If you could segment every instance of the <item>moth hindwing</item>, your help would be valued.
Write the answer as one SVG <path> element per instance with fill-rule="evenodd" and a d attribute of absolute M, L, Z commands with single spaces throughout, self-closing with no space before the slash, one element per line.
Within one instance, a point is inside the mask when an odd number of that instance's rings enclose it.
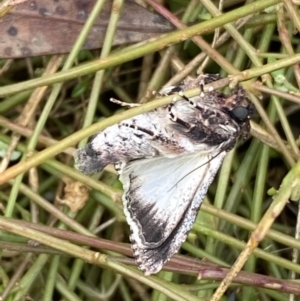
<path fill-rule="evenodd" d="M 182 91 L 183 99 L 174 103 L 137 116 L 113 126 L 109 127 L 95 136 L 84 148 L 77 150 L 75 157 L 76 167 L 84 173 L 89 174 L 101 171 L 106 165 L 113 163 L 118 171 L 124 190 L 123 198 L 124 212 L 131 231 L 130 238 L 134 255 L 138 265 L 147 275 L 159 272 L 164 264 L 177 252 L 184 241 L 193 224 L 203 199 L 221 164 L 225 155 L 235 144 L 238 137 L 249 135 L 249 119 L 252 113 L 252 106 L 241 86 L 236 86 L 232 93 L 226 95 L 219 91 L 210 91 L 188 99 L 184 95 L 184 91 L 204 85 L 219 79 L 218 75 L 211 75 L 205 74 L 193 80 L 189 79 L 184 81 L 180 86 L 164 90 L 170 93 L 176 93 Z"/>

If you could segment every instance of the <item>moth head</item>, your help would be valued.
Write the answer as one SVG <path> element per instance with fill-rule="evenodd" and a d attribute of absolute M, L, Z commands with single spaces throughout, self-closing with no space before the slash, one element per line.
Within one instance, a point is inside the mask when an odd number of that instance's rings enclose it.
<path fill-rule="evenodd" d="M 247 98 L 245 90 L 240 86 L 237 86 L 233 91 L 231 95 L 226 98 L 225 103 L 225 110 L 227 110 L 228 114 L 239 124 L 247 122 L 251 117 L 254 111 L 254 107 L 250 100 Z"/>
<path fill-rule="evenodd" d="M 238 122 L 245 122 L 250 118 L 251 114 L 250 110 L 252 110 L 248 107 L 240 106 L 238 106 L 234 108 L 230 111 L 231 116 Z"/>

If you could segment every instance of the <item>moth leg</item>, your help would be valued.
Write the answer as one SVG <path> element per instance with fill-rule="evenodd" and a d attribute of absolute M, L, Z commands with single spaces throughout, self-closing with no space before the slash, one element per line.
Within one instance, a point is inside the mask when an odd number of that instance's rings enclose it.
<path fill-rule="evenodd" d="M 186 101 L 191 105 L 196 108 L 197 108 L 197 106 L 195 102 L 194 101 L 183 94 L 183 91 L 180 91 L 178 94 Z"/>
<path fill-rule="evenodd" d="M 205 93 L 204 90 L 205 83 L 205 79 L 203 78 L 202 77 L 199 83 L 200 89 L 201 90 L 200 97 L 203 97 Z"/>
<path fill-rule="evenodd" d="M 164 95 L 166 96 L 171 95 L 175 93 L 177 93 L 181 91 L 182 91 L 182 85 L 179 85 L 175 86 L 169 86 L 163 87 L 159 93 L 159 94 L 163 96 Z"/>
<path fill-rule="evenodd" d="M 172 92 L 177 92 L 178 94 L 179 95 L 193 107 L 201 111 L 203 111 L 203 109 L 196 105 L 198 104 L 190 98 L 188 98 L 185 94 L 184 96 L 183 90 L 179 87 L 176 88 L 178 89 L 173 89 Z M 200 80 L 199 81 L 199 87 L 201 92 L 200 93 L 200 97 L 203 97 L 205 95 L 204 88 L 205 84 L 208 84 L 205 82 L 205 78 L 204 77 Z"/>

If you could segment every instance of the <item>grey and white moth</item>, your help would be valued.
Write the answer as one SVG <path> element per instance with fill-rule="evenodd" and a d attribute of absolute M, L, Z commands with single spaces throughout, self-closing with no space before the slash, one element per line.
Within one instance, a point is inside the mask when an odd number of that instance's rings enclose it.
<path fill-rule="evenodd" d="M 134 255 L 139 268 L 147 275 L 157 273 L 163 266 L 180 248 L 192 226 L 204 197 L 227 152 L 235 146 L 238 136 L 246 137 L 249 132 L 249 120 L 252 113 L 252 105 L 245 95 L 245 90 L 239 85 L 235 87 L 231 94 L 226 95 L 219 91 L 210 91 L 189 99 L 184 96 L 184 91 L 205 85 L 219 79 L 219 76 L 206 74 L 194 79 L 185 80 L 180 86 L 165 89 L 169 94 L 181 92 L 183 99 L 168 105 L 140 115 L 110 127 L 96 135 L 84 148 L 77 150 L 75 157 L 75 166 L 85 174 L 91 174 L 102 170 L 106 165 L 113 163 L 118 171 L 124 190 L 123 198 L 124 212 L 131 231 L 130 238 Z"/>

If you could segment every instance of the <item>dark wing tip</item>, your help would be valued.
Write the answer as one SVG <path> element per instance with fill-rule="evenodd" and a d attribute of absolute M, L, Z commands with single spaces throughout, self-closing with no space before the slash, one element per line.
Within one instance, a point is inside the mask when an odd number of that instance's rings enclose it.
<path fill-rule="evenodd" d="M 132 248 L 135 259 L 138 266 L 140 270 L 142 270 L 145 275 L 147 276 L 158 273 L 162 268 L 164 264 L 170 258 L 163 258 L 159 253 L 157 249 L 145 249 L 139 248 L 132 240 Z"/>
<path fill-rule="evenodd" d="M 78 149 L 75 153 L 74 157 L 75 163 L 75 167 L 83 173 L 86 174 L 93 174 L 97 172 L 100 172 L 107 164 L 101 160 L 101 153 L 98 152 L 94 150 L 91 143 L 88 143 L 84 148 Z"/>

